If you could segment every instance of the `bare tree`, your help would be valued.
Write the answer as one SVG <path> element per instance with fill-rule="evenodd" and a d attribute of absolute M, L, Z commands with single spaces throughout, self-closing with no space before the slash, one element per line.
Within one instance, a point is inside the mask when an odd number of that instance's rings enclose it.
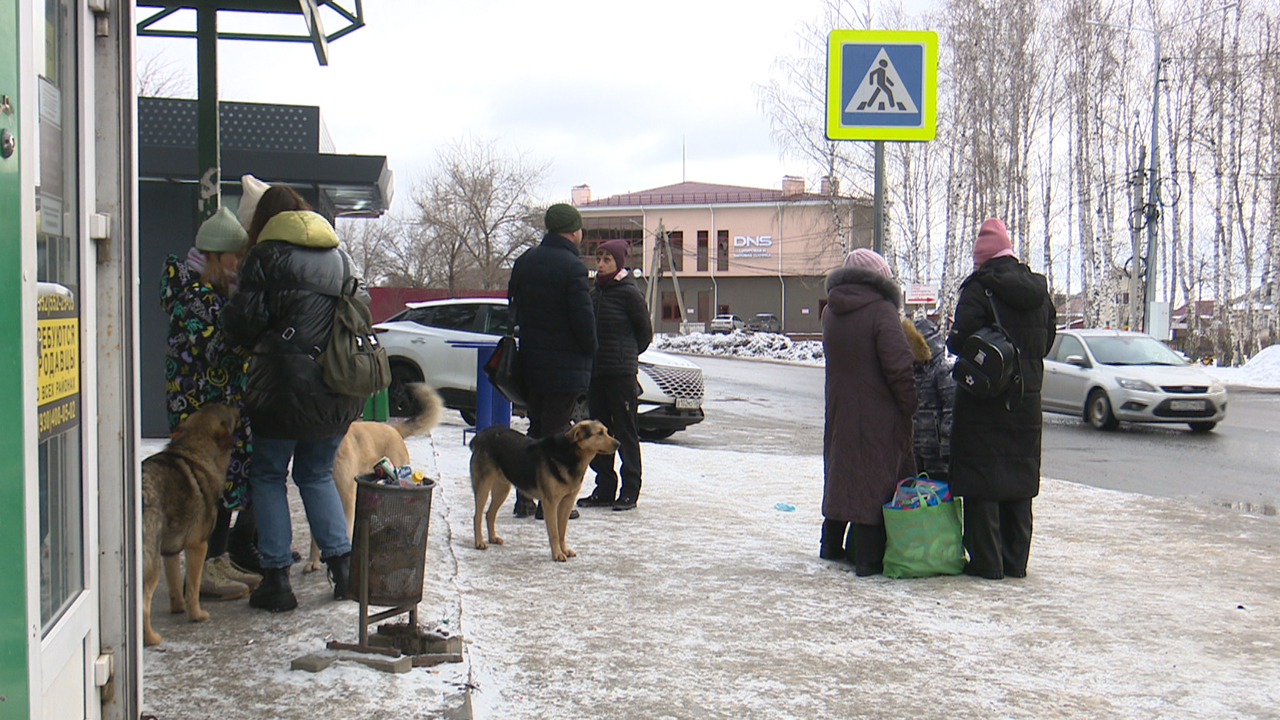
<path fill-rule="evenodd" d="M 135 72 L 136 87 L 138 96 L 151 97 L 160 97 L 191 98 L 195 97 L 195 86 L 190 74 L 181 64 L 171 57 L 164 47 L 154 52 L 146 53 L 140 52 L 136 61 Z"/>
<path fill-rule="evenodd" d="M 379 285 L 386 281 L 390 273 L 390 255 L 399 242 L 402 231 L 400 219 L 387 215 L 374 219 L 338 219 L 335 228 L 340 239 L 356 265 L 356 272 L 368 285 Z"/>
<path fill-rule="evenodd" d="M 481 289 L 504 288 L 511 263 L 523 249 L 537 242 L 540 234 L 532 219 L 537 217 L 535 195 L 546 174 L 547 166 L 521 154 L 506 154 L 498 149 L 495 142 L 468 138 L 450 144 L 439 151 L 435 164 L 422 181 L 411 189 L 415 210 L 414 220 L 422 234 L 422 241 L 444 266 L 444 280 L 452 292 L 466 270 L 474 270 L 476 281 Z"/>

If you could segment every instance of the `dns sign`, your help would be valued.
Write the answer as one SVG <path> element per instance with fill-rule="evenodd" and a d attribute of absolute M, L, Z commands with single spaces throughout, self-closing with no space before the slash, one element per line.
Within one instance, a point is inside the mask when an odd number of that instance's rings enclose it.
<path fill-rule="evenodd" d="M 773 243 L 772 235 L 761 235 L 759 236 L 738 236 L 734 237 L 734 257 L 771 257 L 770 249 Z"/>

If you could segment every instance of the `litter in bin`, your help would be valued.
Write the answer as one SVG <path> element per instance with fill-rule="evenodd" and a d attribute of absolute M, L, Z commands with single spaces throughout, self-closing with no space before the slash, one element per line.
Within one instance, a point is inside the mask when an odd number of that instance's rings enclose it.
<path fill-rule="evenodd" d="M 416 471 L 409 465 L 396 467 L 389 458 L 383 456 L 373 467 L 373 476 L 378 484 L 405 487 L 419 487 L 427 480 L 425 474 L 420 471 Z"/>

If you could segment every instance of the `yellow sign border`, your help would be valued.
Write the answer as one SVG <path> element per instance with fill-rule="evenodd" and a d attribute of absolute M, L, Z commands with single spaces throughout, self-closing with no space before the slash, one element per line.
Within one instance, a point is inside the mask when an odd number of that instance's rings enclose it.
<path fill-rule="evenodd" d="M 869 30 L 832 30 L 828 39 L 827 93 L 826 104 L 826 136 L 832 140 L 928 141 L 936 138 L 936 105 L 938 42 L 937 33 L 931 31 Z M 843 83 L 842 49 L 845 44 L 883 45 L 888 44 L 920 44 L 924 46 L 921 113 L 922 125 L 918 127 L 841 126 L 841 91 Z"/>

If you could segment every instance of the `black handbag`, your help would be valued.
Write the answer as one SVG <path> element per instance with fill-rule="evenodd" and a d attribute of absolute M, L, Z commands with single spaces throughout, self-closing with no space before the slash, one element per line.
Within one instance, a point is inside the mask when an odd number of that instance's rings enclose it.
<path fill-rule="evenodd" d="M 523 381 L 518 360 L 518 351 L 516 338 L 511 334 L 506 334 L 499 341 L 492 354 L 484 366 L 484 370 L 491 384 L 509 401 L 514 405 L 525 405 Z"/>

